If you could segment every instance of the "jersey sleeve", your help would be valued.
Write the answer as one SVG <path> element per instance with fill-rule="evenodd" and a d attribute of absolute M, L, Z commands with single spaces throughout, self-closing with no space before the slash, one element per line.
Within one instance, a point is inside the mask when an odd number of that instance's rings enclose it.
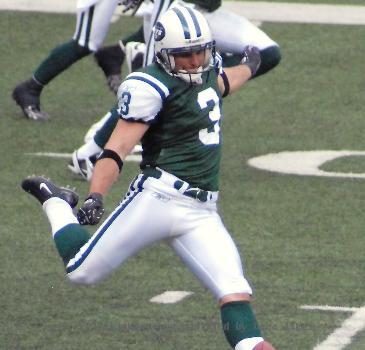
<path fill-rule="evenodd" d="M 129 74 L 118 89 L 118 105 L 117 110 L 120 118 L 129 121 L 134 121 L 146 123 L 153 123 L 157 115 L 161 109 L 164 101 L 169 96 L 169 90 L 164 84 L 154 77 L 148 74 L 141 72 L 138 72 Z"/>

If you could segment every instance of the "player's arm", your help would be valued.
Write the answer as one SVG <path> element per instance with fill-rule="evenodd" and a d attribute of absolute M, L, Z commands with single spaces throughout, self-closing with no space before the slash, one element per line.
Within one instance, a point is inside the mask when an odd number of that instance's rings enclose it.
<path fill-rule="evenodd" d="M 99 222 L 104 212 L 103 203 L 103 198 L 117 178 L 123 166 L 123 162 L 132 149 L 141 139 L 151 124 L 162 107 L 163 97 L 168 95 L 168 90 L 156 79 L 144 73 L 132 73 L 127 77 L 118 90 L 118 107 L 117 111 L 120 118 L 103 151 L 99 156 L 93 172 L 88 196 L 76 215 L 81 225 L 89 224 L 94 225 Z"/>
<path fill-rule="evenodd" d="M 112 185 L 116 180 L 123 167 L 123 162 L 126 157 L 148 129 L 150 124 L 138 122 L 130 122 L 120 119 L 117 124 L 110 138 L 101 154 L 100 154 L 96 163 L 90 185 L 89 194 L 84 203 L 77 213 L 77 217 L 80 224 L 85 225 L 94 225 L 99 222 L 104 212 L 103 199 L 106 194 Z"/>
<path fill-rule="evenodd" d="M 259 49 L 255 47 L 249 46 L 244 49 L 244 50 L 240 64 L 234 67 L 224 68 L 222 72 L 218 75 L 218 85 L 221 92 L 223 96 L 234 93 L 252 77 L 256 72 L 259 67 L 261 62 Z"/>
<path fill-rule="evenodd" d="M 121 170 L 121 167 L 125 158 L 131 152 L 133 148 L 140 140 L 149 127 L 149 124 L 138 122 L 130 122 L 120 119 L 117 124 L 110 138 L 105 147 L 100 159 L 96 163 L 91 181 L 90 189 L 90 193 L 98 193 L 105 196 L 109 189 L 116 180 Z"/>

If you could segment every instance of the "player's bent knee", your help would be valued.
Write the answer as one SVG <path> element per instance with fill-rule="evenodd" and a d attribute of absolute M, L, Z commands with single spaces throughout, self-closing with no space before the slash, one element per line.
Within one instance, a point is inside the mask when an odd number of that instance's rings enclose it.
<path fill-rule="evenodd" d="M 78 260 L 72 260 L 66 268 L 67 276 L 71 283 L 83 285 L 94 285 L 100 282 L 106 278 L 113 270 L 111 266 L 103 261 L 97 258 L 89 256 L 86 260 L 82 261 Z"/>
<path fill-rule="evenodd" d="M 73 40 L 74 44 L 74 47 L 75 51 L 80 58 L 81 58 L 88 55 L 94 51 L 95 50 L 91 50 L 89 47 L 80 45 L 77 41 Z"/>

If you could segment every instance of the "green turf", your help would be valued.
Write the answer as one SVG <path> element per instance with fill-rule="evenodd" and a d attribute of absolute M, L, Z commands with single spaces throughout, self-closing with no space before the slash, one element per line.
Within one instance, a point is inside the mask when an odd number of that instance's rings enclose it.
<path fill-rule="evenodd" d="M 247 160 L 254 156 L 287 150 L 365 150 L 363 93 L 364 89 L 365 26 L 345 26 L 265 24 L 263 29 L 281 44 L 283 56 L 282 63 L 274 72 L 251 82 L 245 89 L 225 100 L 224 141 L 220 208 L 226 224 L 244 255 L 247 274 L 255 289 L 254 306 L 264 333 L 280 350 L 308 350 L 324 339 L 350 315 L 346 313 L 305 311 L 298 308 L 304 304 L 360 307 L 364 305 L 364 280 L 365 260 L 363 180 L 336 179 L 282 175 L 248 168 Z M 214 301 L 165 245 L 156 245 L 138 255 L 102 284 L 92 288 L 73 287 L 65 280 L 62 263 L 57 257 L 46 220 L 38 203 L 20 189 L 19 183 L 27 174 L 47 174 L 58 183 L 76 186 L 82 197 L 86 194 L 87 184 L 72 177 L 66 169 L 66 160 L 31 157 L 27 153 L 43 151 L 56 152 L 70 152 L 81 143 L 85 131 L 92 121 L 103 115 L 114 102 L 114 98 L 106 88 L 103 76 L 90 57 L 83 60 L 59 77 L 43 92 L 42 103 L 53 119 L 47 123 L 36 123 L 25 120 L 10 98 L 11 90 L 19 81 L 28 77 L 37 64 L 50 49 L 70 36 L 74 25 L 74 16 L 7 12 L 0 12 L 0 39 L 2 71 L 0 82 L 1 195 L 0 294 L 0 349 L 123 349 L 134 350 L 146 348 L 154 350 L 219 349 L 229 348 L 220 330 L 218 309 Z M 150 303 L 148 299 L 166 290 L 189 290 L 195 292 L 193 296 L 178 304 L 164 306 Z M 122 177 L 108 197 L 106 204 L 108 212 L 117 203 L 137 169 L 136 164 L 126 164 Z M 123 18 L 124 22 L 113 25 L 108 42 L 115 42 L 119 32 L 130 33 L 138 24 L 136 19 Z M 352 158 L 348 163 L 332 164 L 336 171 L 357 171 L 356 159 Z M 358 334 L 349 350 L 365 349 L 365 337 L 363 332 Z"/>
<path fill-rule="evenodd" d="M 320 169 L 327 171 L 344 172 L 361 173 L 365 173 L 365 164 L 364 157 L 362 156 L 353 156 L 351 157 L 345 157 L 339 158 L 333 161 L 327 163 Z"/>

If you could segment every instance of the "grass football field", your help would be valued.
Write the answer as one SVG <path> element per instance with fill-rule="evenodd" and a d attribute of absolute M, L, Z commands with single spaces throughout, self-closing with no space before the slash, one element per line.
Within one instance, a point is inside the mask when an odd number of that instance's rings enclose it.
<path fill-rule="evenodd" d="M 247 275 L 255 290 L 254 307 L 264 335 L 280 350 L 311 350 L 348 324 L 340 339 L 348 341 L 347 350 L 365 349 L 365 257 L 364 213 L 365 203 L 364 179 L 290 175 L 255 169 L 246 164 L 249 159 L 270 153 L 327 150 L 365 150 L 365 111 L 364 102 L 365 80 L 365 26 L 351 26 L 263 23 L 263 29 L 281 45 L 283 58 L 280 66 L 265 76 L 252 81 L 238 93 L 225 99 L 223 128 L 224 148 L 221 175 L 220 209 L 225 223 L 242 253 Z M 90 56 L 79 62 L 47 86 L 42 96 L 42 104 L 52 119 L 44 124 L 26 120 L 10 98 L 12 88 L 29 75 L 49 50 L 71 36 L 74 26 L 74 16 L 1 11 L 0 16 L 1 77 L 0 82 L 0 202 L 0 349 L 87 349 L 216 350 L 229 349 L 220 327 L 219 309 L 213 299 L 163 243 L 154 245 L 129 261 L 110 278 L 93 288 L 72 286 L 65 278 L 62 262 L 57 256 L 46 219 L 39 204 L 19 188 L 22 179 L 29 174 L 46 174 L 57 183 L 75 186 L 83 199 L 87 192 L 88 184 L 72 176 L 67 169 L 67 159 L 35 156 L 37 152 L 70 153 L 81 144 L 86 130 L 114 104 L 114 96 L 107 90 L 103 75 Z M 322 169 L 328 172 L 365 173 L 365 162 L 363 156 L 350 156 L 325 163 Z M 138 164 L 126 163 L 121 177 L 105 201 L 109 213 L 124 194 L 130 181 L 138 170 Z M 107 44 L 115 42 L 121 33 L 131 33 L 139 24 L 138 19 L 124 18 L 112 26 Z M 176 304 L 150 303 L 151 298 L 164 292 L 180 290 L 194 292 L 191 296 Z M 303 304 L 315 306 L 312 310 L 302 309 Z M 325 305 L 337 308 L 324 310 L 316 308 Z M 362 1 L 351 0 L 352 4 L 362 5 Z M 331 349 L 342 349 L 337 342 Z"/>

